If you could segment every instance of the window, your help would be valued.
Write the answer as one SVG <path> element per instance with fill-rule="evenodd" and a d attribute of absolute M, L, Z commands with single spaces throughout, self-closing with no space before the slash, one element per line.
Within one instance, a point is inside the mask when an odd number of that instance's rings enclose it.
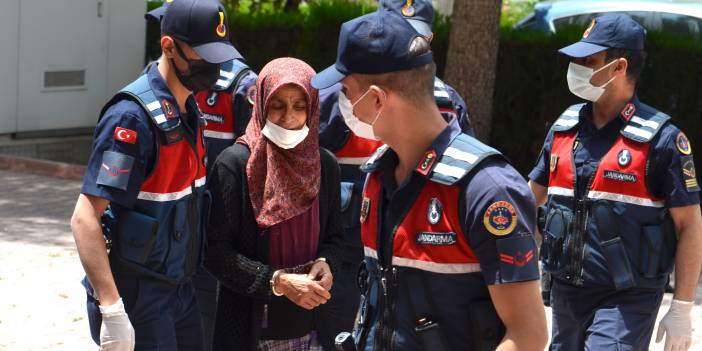
<path fill-rule="evenodd" d="M 516 26 L 514 27 L 521 28 L 537 29 L 537 24 L 535 15 L 532 13 L 514 25 Z"/>

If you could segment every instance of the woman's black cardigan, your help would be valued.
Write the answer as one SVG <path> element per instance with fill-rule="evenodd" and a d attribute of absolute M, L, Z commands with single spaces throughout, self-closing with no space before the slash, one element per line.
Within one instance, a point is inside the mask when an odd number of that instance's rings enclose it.
<path fill-rule="evenodd" d="M 207 244 L 204 265 L 220 282 L 215 330 L 213 340 L 213 350 L 255 350 L 260 336 L 264 305 L 270 301 L 272 293 L 269 281 L 274 270 L 268 266 L 269 238 L 256 224 L 249 195 L 246 174 L 246 165 L 251 152 L 245 145 L 235 144 L 223 151 L 217 159 L 208 178 L 208 186 L 213 198 L 207 230 Z M 333 155 L 327 150 L 320 148 L 321 170 L 321 182 L 319 196 L 319 207 L 320 231 L 317 257 L 325 257 L 334 273 L 339 266 L 342 255 L 343 234 L 339 195 L 339 167 Z M 319 319 L 317 315 L 324 309 L 316 308 L 315 320 Z M 291 328 L 295 328 L 295 320 L 290 320 Z"/>

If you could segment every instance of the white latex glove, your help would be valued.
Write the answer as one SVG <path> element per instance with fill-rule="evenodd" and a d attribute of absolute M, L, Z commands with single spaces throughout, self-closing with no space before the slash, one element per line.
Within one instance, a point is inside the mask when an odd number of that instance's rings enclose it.
<path fill-rule="evenodd" d="M 99 306 L 102 316 L 102 320 L 100 340 L 100 351 L 133 351 L 135 346 L 135 333 L 132 325 L 126 313 L 121 297 L 115 304 L 106 306 Z"/>
<path fill-rule="evenodd" d="M 660 322 L 657 334 L 656 343 L 662 341 L 664 334 L 667 334 L 664 347 L 665 351 L 687 351 L 691 345 L 691 334 L 692 330 L 690 313 L 693 306 L 693 302 L 678 300 L 673 299 L 669 310 Z"/>

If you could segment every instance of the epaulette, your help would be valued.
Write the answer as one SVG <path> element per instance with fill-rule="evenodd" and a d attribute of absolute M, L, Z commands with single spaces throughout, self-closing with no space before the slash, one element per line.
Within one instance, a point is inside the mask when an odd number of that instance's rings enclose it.
<path fill-rule="evenodd" d="M 366 162 L 361 165 L 360 168 L 363 172 L 370 173 L 374 172 L 378 167 L 380 163 L 381 158 L 390 147 L 386 144 L 382 144 L 366 161 Z"/>
<path fill-rule="evenodd" d="M 153 124 L 157 129 L 162 137 L 161 139 L 163 144 L 170 144 L 178 142 L 182 139 L 181 119 L 179 117 L 178 110 L 167 100 L 159 101 L 149 83 L 147 74 L 144 74 L 136 80 L 120 90 L 103 108 L 100 114 L 100 119 L 109 107 L 115 103 L 126 97 L 134 101 L 139 104 L 149 117 Z"/>
<path fill-rule="evenodd" d="M 220 65 L 220 76 L 212 90 L 219 91 L 225 91 L 237 86 L 241 80 L 251 70 L 243 61 L 236 59 L 225 62 Z"/>
<path fill-rule="evenodd" d="M 636 114 L 631 117 L 625 127 L 621 130 L 621 134 L 625 137 L 634 141 L 645 143 L 649 142 L 661 131 L 663 127 L 671 118 L 670 116 L 651 107 L 644 104 L 639 104 L 639 108 L 636 112 Z"/>
<path fill-rule="evenodd" d="M 501 156 L 502 154 L 497 150 L 466 134 L 461 133 L 452 140 L 444 151 L 435 162 L 429 160 L 429 169 L 422 170 L 425 162 L 420 163 L 418 170 L 421 173 L 425 173 L 431 181 L 446 185 L 453 185 L 462 179 L 483 161 L 492 156 Z"/>
<path fill-rule="evenodd" d="M 557 132 L 562 132 L 569 131 L 579 124 L 580 120 L 580 110 L 586 105 L 583 103 L 580 104 L 572 105 L 561 114 L 557 120 L 553 123 L 552 129 Z"/>

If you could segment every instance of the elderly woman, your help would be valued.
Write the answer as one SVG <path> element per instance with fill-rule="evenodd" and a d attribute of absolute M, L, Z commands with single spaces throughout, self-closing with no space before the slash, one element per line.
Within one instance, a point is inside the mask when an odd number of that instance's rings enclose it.
<path fill-rule="evenodd" d="M 329 300 L 333 277 L 330 266 L 334 268 L 341 249 L 342 231 L 340 214 L 338 166 L 332 154 L 318 146 L 318 92 L 310 87 L 310 79 L 315 73 L 311 67 L 297 59 L 284 58 L 274 60 L 264 67 L 259 76 L 253 114 L 244 136 L 220 155 L 214 165 L 208 182 L 214 199 L 209 222 L 205 266 L 220 282 L 219 296 L 213 350 L 321 350 L 315 331 L 323 318 L 321 306 Z"/>

